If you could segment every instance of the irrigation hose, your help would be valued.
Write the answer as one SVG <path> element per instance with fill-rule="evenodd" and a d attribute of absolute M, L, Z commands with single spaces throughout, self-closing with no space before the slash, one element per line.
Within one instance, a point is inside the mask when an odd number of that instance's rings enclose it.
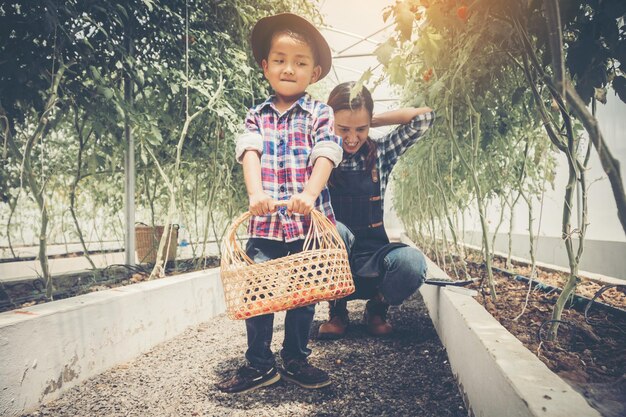
<path fill-rule="evenodd" d="M 570 342 L 576 334 L 577 326 L 573 323 L 569 321 L 561 320 L 550 319 L 543 322 L 539 328 L 537 332 L 537 339 L 540 343 L 547 342 L 543 339 L 542 332 L 542 331 L 547 324 L 557 323 L 564 324 L 571 327 L 572 329 L 572 337 L 570 338 Z"/>
<path fill-rule="evenodd" d="M 614 324 L 609 322 L 605 324 L 600 320 L 591 320 L 588 315 L 589 311 L 596 300 L 598 298 L 606 291 L 612 288 L 621 288 L 623 292 L 626 288 L 626 285 L 613 284 L 609 284 L 601 287 L 594 295 L 590 300 L 585 307 L 584 312 L 584 318 L 586 323 L 590 325 L 597 326 L 613 327 L 617 328 L 621 332 L 626 332 L 625 330 Z"/>

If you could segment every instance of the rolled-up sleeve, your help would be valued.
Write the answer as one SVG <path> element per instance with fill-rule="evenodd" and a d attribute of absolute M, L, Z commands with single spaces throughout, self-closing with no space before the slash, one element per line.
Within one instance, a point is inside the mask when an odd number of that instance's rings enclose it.
<path fill-rule="evenodd" d="M 379 150 L 381 161 L 381 168 L 390 171 L 396 163 L 401 155 L 410 147 L 416 143 L 428 130 L 432 126 L 435 119 L 435 114 L 433 110 L 419 115 L 413 118 L 409 123 L 399 126 L 383 138 L 380 143 Z"/>
<path fill-rule="evenodd" d="M 326 157 L 332 162 L 335 168 L 342 162 L 343 152 L 341 145 L 341 138 L 334 133 L 334 116 L 331 108 L 326 105 L 320 105 L 316 112 L 317 116 L 313 125 L 313 137 L 314 145 L 310 157 L 310 164 L 314 165 L 318 157 Z"/>
<path fill-rule="evenodd" d="M 262 154 L 263 148 L 263 137 L 255 116 L 252 111 L 249 111 L 245 121 L 245 131 L 237 137 L 235 150 L 236 160 L 240 163 L 242 163 L 243 154 L 248 150 L 252 150 L 256 151 L 260 154 Z"/>

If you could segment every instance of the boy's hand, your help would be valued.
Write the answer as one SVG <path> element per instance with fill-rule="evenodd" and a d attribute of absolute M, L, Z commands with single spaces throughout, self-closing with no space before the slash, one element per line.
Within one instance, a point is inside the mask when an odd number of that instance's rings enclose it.
<path fill-rule="evenodd" d="M 313 210 L 314 206 L 317 196 L 313 195 L 305 190 L 300 193 L 292 195 L 287 204 L 287 209 L 289 214 L 293 213 L 297 213 L 307 215 Z"/>
<path fill-rule="evenodd" d="M 249 196 L 249 210 L 252 215 L 259 216 L 266 215 L 271 213 L 275 211 L 275 201 L 269 196 L 263 192 L 259 192 L 253 194 Z"/>

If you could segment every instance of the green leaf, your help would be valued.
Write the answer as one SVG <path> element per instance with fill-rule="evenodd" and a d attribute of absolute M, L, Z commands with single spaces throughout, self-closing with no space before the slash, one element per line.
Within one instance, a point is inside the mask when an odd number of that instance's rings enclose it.
<path fill-rule="evenodd" d="M 396 14 L 395 18 L 396 24 L 396 30 L 400 32 L 400 37 L 401 41 L 405 41 L 410 40 L 411 37 L 414 19 L 414 13 L 411 12 L 409 4 L 406 1 L 401 3 L 397 3 L 396 8 Z"/>
<path fill-rule="evenodd" d="M 615 91 L 619 97 L 623 102 L 626 102 L 626 77 L 622 76 L 618 76 L 613 79 L 612 86 Z"/>
<path fill-rule="evenodd" d="M 111 88 L 99 86 L 98 89 L 98 90 L 105 98 L 105 99 L 109 100 L 114 96 L 114 92 Z"/>
<path fill-rule="evenodd" d="M 82 41 L 85 45 L 86 45 L 92 50 L 94 50 L 94 48 L 87 38 L 83 38 Z"/>
<path fill-rule="evenodd" d="M 139 151 L 140 158 L 144 165 L 146 166 L 148 165 L 148 161 L 147 152 L 145 151 L 143 145 L 140 149 L 140 153 Z"/>
<path fill-rule="evenodd" d="M 152 12 L 154 7 L 154 1 L 152 0 L 142 0 L 143 2 L 147 7 L 150 12 Z"/>
<path fill-rule="evenodd" d="M 438 80 L 435 82 L 429 87 L 428 92 L 429 100 L 432 101 L 436 98 L 444 87 L 444 83 L 440 80 Z"/>
<path fill-rule="evenodd" d="M 95 173 L 97 169 L 97 158 L 95 153 L 92 153 L 89 158 L 88 161 L 88 171 L 91 175 L 95 174 Z"/>
<path fill-rule="evenodd" d="M 127 19 L 128 19 L 128 14 L 125 8 L 120 4 L 116 4 L 116 6 L 120 13 Z"/>
<path fill-rule="evenodd" d="M 391 58 L 393 53 L 395 50 L 396 44 L 393 38 L 389 38 L 386 42 L 380 45 L 374 50 L 374 54 L 376 55 L 379 62 L 386 66 L 387 66 Z"/>
<path fill-rule="evenodd" d="M 389 75 L 389 82 L 400 86 L 404 86 L 407 81 L 407 68 L 405 60 L 400 56 L 396 56 L 391 59 L 388 66 L 387 71 Z"/>
<path fill-rule="evenodd" d="M 607 93 L 607 89 L 605 88 L 600 88 L 594 87 L 594 98 L 603 104 L 607 104 L 607 97 L 606 99 Z"/>
<path fill-rule="evenodd" d="M 89 66 L 89 71 L 94 81 L 98 81 L 102 79 L 101 75 L 98 69 L 94 66 Z"/>
<path fill-rule="evenodd" d="M 390 6 L 386 8 L 383 14 L 383 22 L 387 22 L 387 21 L 389 17 L 393 11 L 393 8 Z"/>
<path fill-rule="evenodd" d="M 149 143 L 154 146 L 158 146 L 159 145 L 163 142 L 163 138 L 159 129 L 156 125 L 151 125 L 151 129 L 150 133 L 146 138 Z"/>
<path fill-rule="evenodd" d="M 514 92 L 511 99 L 513 105 L 518 105 L 521 100 L 525 91 L 526 91 L 526 87 L 518 87 Z"/>
<path fill-rule="evenodd" d="M 357 82 L 356 82 L 354 87 L 351 89 L 350 94 L 349 100 L 351 101 L 355 98 L 358 93 L 362 91 L 364 84 L 370 80 L 373 74 L 373 73 L 369 67 L 361 76 Z"/>

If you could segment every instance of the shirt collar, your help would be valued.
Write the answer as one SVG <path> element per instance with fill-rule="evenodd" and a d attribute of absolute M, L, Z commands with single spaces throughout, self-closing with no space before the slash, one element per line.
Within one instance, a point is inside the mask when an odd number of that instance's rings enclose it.
<path fill-rule="evenodd" d="M 313 109 L 314 105 L 313 100 L 309 94 L 305 93 L 294 103 L 292 105 L 285 113 L 291 111 L 295 106 L 299 106 L 303 110 L 311 114 L 313 113 Z M 278 113 L 281 113 L 275 108 L 273 101 L 276 95 L 271 95 L 270 97 L 258 106 L 256 108 L 254 112 L 259 113 L 268 106 Z"/>

